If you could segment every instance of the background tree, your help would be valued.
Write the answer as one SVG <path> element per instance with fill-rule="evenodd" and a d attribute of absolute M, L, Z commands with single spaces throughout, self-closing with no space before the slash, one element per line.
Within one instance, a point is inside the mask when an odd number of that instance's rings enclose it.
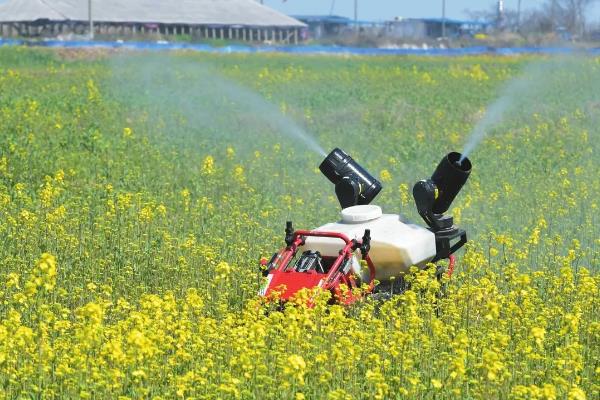
<path fill-rule="evenodd" d="M 504 28 L 516 32 L 530 33 L 535 32 L 542 33 L 555 32 L 558 30 L 565 30 L 572 34 L 580 37 L 584 35 L 587 25 L 586 12 L 592 4 L 600 0 L 545 0 L 547 1 L 538 8 L 525 12 L 521 12 L 521 1 L 519 1 L 517 9 L 505 9 L 504 16 Z M 497 5 L 494 1 L 486 10 L 471 11 L 470 9 L 465 11 L 470 18 L 489 21 L 497 21 Z"/>

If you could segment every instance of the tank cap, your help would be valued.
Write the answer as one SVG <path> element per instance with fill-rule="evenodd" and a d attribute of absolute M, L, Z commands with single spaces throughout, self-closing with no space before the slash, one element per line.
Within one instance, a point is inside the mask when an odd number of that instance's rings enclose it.
<path fill-rule="evenodd" d="M 364 222 L 376 219 L 382 216 L 382 211 L 381 207 L 374 205 L 359 205 L 346 208 L 341 211 L 342 221 L 347 223 L 351 223 Z"/>

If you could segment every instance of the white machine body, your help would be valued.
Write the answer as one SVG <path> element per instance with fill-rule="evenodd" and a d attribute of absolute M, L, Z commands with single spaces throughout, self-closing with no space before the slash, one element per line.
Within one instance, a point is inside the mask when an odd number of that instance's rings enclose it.
<path fill-rule="evenodd" d="M 397 277 L 407 272 L 411 266 L 423 267 L 436 256 L 436 246 L 435 235 L 427 229 L 417 225 L 403 222 L 398 214 L 383 214 L 380 206 L 370 205 L 360 205 L 347 208 L 341 211 L 342 218 L 339 222 L 331 223 L 318 227 L 315 231 L 323 231 L 343 233 L 351 239 L 361 239 L 366 229 L 370 229 L 371 241 L 370 257 L 376 269 L 376 279 L 380 281 L 388 280 L 392 277 Z M 309 250 L 318 251 L 324 256 L 337 256 L 343 244 L 339 239 L 322 237 L 308 237 L 301 251 Z M 364 271 L 360 272 L 360 252 L 356 251 L 353 262 L 353 268 L 354 272 L 366 278 Z"/>

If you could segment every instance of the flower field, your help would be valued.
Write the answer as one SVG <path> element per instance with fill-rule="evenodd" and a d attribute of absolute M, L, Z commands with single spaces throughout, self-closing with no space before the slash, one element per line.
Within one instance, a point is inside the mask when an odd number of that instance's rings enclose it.
<path fill-rule="evenodd" d="M 472 399 L 599 399 L 600 389 L 600 59 L 577 57 L 567 60 L 489 56 L 458 58 L 386 57 L 382 58 L 264 55 L 210 55 L 178 53 L 154 55 L 86 54 L 0 47 L 0 399 L 61 398 L 126 399 L 363 399 L 367 398 Z M 411 274 L 412 288 L 382 305 L 368 300 L 352 307 L 328 306 L 324 297 L 311 309 L 299 304 L 274 313 L 255 296 L 260 285 L 258 260 L 283 246 L 285 221 L 292 220 L 297 228 L 312 228 L 337 219 L 339 208 L 332 186 L 316 169 L 323 157 L 305 144 L 296 120 L 326 151 L 340 146 L 382 181 L 384 189 L 376 201 L 386 212 L 401 213 L 419 222 L 410 191 L 416 180 L 429 177 L 444 153 L 462 150 L 474 125 L 507 83 L 534 64 L 536 83 L 514 96 L 514 105 L 470 155 L 474 172 L 451 209 L 457 223 L 468 231 L 470 242 L 458 255 L 456 270 L 440 298 L 440 284 L 426 271 Z"/>

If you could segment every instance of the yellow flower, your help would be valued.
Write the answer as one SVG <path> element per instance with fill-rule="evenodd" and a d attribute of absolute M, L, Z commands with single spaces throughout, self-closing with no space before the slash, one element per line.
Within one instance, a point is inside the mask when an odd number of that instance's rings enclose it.
<path fill-rule="evenodd" d="M 569 391 L 567 396 L 568 400 L 586 400 L 587 398 L 585 392 L 581 389 L 577 387 L 572 387 Z"/>
<path fill-rule="evenodd" d="M 538 327 L 533 327 L 531 330 L 531 334 L 534 338 L 537 345 L 537 346 L 541 348 L 543 346 L 543 342 L 545 337 L 546 331 L 544 328 Z"/>
<path fill-rule="evenodd" d="M 244 169 L 241 165 L 237 165 L 234 169 L 234 173 L 233 175 L 236 180 L 240 183 L 244 183 L 246 178 L 245 177 L 244 173 Z"/>
<path fill-rule="evenodd" d="M 233 159 L 235 155 L 235 149 L 232 147 L 228 147 L 227 146 L 226 153 L 228 159 Z"/>
<path fill-rule="evenodd" d="M 9 273 L 6 279 L 6 283 L 5 283 L 7 288 L 11 288 L 13 287 L 17 289 L 20 289 L 19 284 L 19 275 L 16 273 Z"/>
<path fill-rule="evenodd" d="M 390 173 L 387 169 L 383 169 L 380 173 L 380 178 L 382 182 L 390 182 L 392 179 L 392 177 Z"/>
<path fill-rule="evenodd" d="M 228 278 L 231 273 L 231 266 L 226 262 L 222 261 L 216 266 L 215 271 L 219 279 L 224 279 Z"/>
<path fill-rule="evenodd" d="M 93 302 L 90 302 L 78 310 L 78 315 L 88 321 L 95 325 L 99 325 L 102 321 L 104 312 L 101 305 Z"/>
<path fill-rule="evenodd" d="M 208 154 L 203 161 L 201 169 L 201 173 L 206 176 L 211 175 L 215 173 L 215 165 L 214 158 Z"/>
<path fill-rule="evenodd" d="M 304 379 L 306 364 L 302 356 L 294 354 L 289 356 L 286 363 L 283 368 L 284 374 L 293 376 L 297 379 L 300 385 L 304 385 Z"/>

